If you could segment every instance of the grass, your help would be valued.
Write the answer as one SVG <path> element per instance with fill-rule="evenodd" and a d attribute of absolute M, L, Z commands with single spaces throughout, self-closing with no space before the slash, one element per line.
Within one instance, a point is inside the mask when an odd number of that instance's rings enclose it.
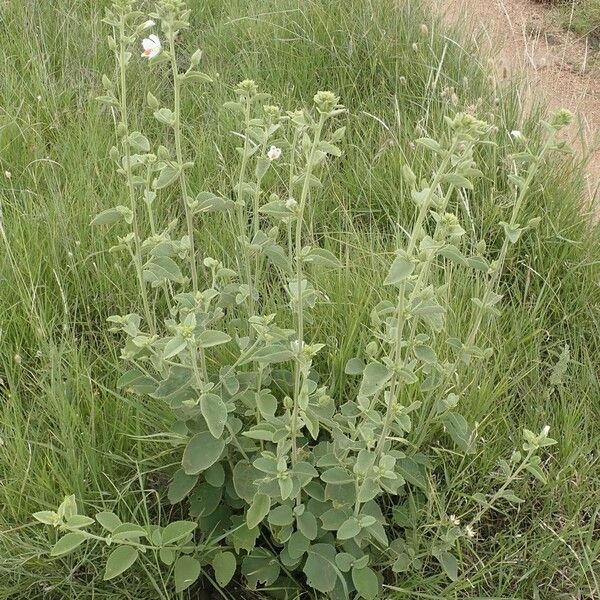
<path fill-rule="evenodd" d="M 130 311 L 136 282 L 123 257 L 106 251 L 119 232 L 88 228 L 92 215 L 117 203 L 124 193 L 106 158 L 113 137 L 110 115 L 92 100 L 101 93 L 100 76 L 112 70 L 101 19 L 104 1 L 64 0 L 60 2 L 11 2 L 4 5 L 0 25 L 0 172 L 9 171 L 0 184 L 5 236 L 0 246 L 0 599 L 153 598 L 154 592 L 143 571 L 132 571 L 125 580 L 101 582 L 102 548 L 91 546 L 75 557 L 49 559 L 48 530 L 32 523 L 31 512 L 56 506 L 65 494 L 75 493 L 85 507 L 109 507 L 129 520 L 166 519 L 164 471 L 177 459 L 162 443 L 139 439 L 169 426 L 169 411 L 162 405 L 119 395 L 115 383 L 119 375 L 118 341 L 106 330 L 106 316 Z M 343 366 L 364 342 L 370 308 L 381 295 L 381 281 L 393 242 L 394 223 L 408 223 L 413 213 L 399 169 L 406 160 L 417 174 L 429 174 L 429 157 L 411 144 L 417 127 L 435 138 L 443 129 L 443 116 L 454 111 L 440 94 L 445 87 L 455 87 L 460 109 L 479 102 L 479 115 L 497 124 L 496 146 L 482 150 L 479 159 L 484 176 L 477 188 L 457 209 L 468 213 L 473 237 L 501 238 L 497 222 L 507 216 L 512 193 L 504 169 L 511 147 L 506 132 L 519 127 L 538 144 L 540 107 L 530 115 L 521 115 L 516 84 L 494 88 L 484 67 L 458 33 L 440 25 L 420 3 L 385 0 L 256 0 L 193 0 L 193 31 L 183 44 L 203 47 L 207 72 L 219 76 L 212 88 L 195 91 L 184 108 L 193 118 L 185 136 L 197 159 L 193 178 L 198 190 L 226 191 L 230 186 L 229 162 L 234 156 L 230 117 L 221 108 L 238 80 L 249 76 L 289 107 L 309 101 L 317 89 L 334 88 L 350 111 L 345 153 L 313 210 L 314 233 L 350 259 L 341 273 L 323 274 L 319 282 L 333 302 L 321 308 L 312 334 L 327 341 L 331 381 L 339 397 L 348 387 Z M 494 490 L 497 461 L 518 445 L 522 427 L 538 430 L 548 423 L 559 442 L 547 456 L 548 485 L 522 480 L 514 491 L 526 502 L 487 517 L 472 548 L 462 556 L 462 577 L 452 584 L 434 569 L 403 574 L 390 584 L 390 598 L 592 598 L 600 594 L 599 360 L 600 342 L 599 231 L 582 211 L 580 165 L 569 159 L 548 165 L 538 180 L 527 215 L 544 217 L 538 230 L 522 241 L 506 269 L 503 314 L 488 331 L 486 343 L 497 351 L 485 369 L 474 370 L 461 393 L 462 408 L 483 438 L 477 454 L 466 459 L 431 439 L 440 463 L 434 477 L 435 501 L 423 510 L 423 523 L 434 523 L 441 513 L 465 510 L 473 493 Z M 232 244 L 219 217 L 202 223 L 205 252 L 228 256 Z M 465 333 L 474 282 L 460 279 L 450 327 Z M 160 90 L 162 76 L 139 66 L 138 106 L 147 88 Z M 562 376 L 551 378 L 563 347 L 569 346 L 570 359 Z M 177 200 L 163 208 L 165 220 L 178 215 Z"/>
<path fill-rule="evenodd" d="M 589 39 L 596 42 L 600 39 L 600 0 L 555 0 L 550 3 L 556 6 L 555 11 L 559 23 L 565 28 Z"/>

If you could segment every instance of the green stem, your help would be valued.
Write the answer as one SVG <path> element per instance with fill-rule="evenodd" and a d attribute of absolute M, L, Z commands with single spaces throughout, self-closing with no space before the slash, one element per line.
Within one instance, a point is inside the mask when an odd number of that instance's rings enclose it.
<path fill-rule="evenodd" d="M 486 287 L 481 307 L 479 307 L 476 316 L 475 321 L 467 338 L 467 345 L 471 346 L 474 342 L 478 331 L 482 323 L 484 315 L 486 302 L 498 286 L 499 280 L 502 274 L 510 242 L 506 234 L 496 264 L 495 270 L 490 279 Z M 516 224 L 519 213 L 529 191 L 529 189 L 538 170 L 541 161 L 554 140 L 554 134 L 548 138 L 539 155 L 535 160 L 529 169 L 527 177 L 514 204 L 509 224 L 513 226 Z"/>
<path fill-rule="evenodd" d="M 134 236 L 135 251 L 133 259 L 140 289 L 145 317 L 152 334 L 156 333 L 156 328 L 153 315 L 150 309 L 146 286 L 143 276 L 141 244 L 141 239 L 137 214 L 137 205 L 131 170 L 131 154 L 129 144 L 129 132 L 126 76 L 125 59 L 125 18 L 122 14 L 120 20 L 119 35 L 120 39 L 119 46 L 120 92 L 120 104 L 121 120 L 123 127 L 122 145 L 125 156 L 126 164 L 125 168 L 132 215 L 132 225 Z"/>
<path fill-rule="evenodd" d="M 321 114 L 315 130 L 313 141 L 307 163 L 298 209 L 295 233 L 295 252 L 297 287 L 296 310 L 296 325 L 297 339 L 300 346 L 299 351 L 302 351 L 304 343 L 303 291 L 302 286 L 303 279 L 302 256 L 302 230 L 305 207 L 308 196 L 316 151 L 320 142 L 320 138 L 326 116 Z M 293 408 L 290 426 L 292 453 L 291 459 L 293 467 L 297 459 L 297 433 L 299 406 L 299 398 L 301 387 L 301 370 L 299 360 L 295 360 L 294 369 L 294 389 Z"/>
<path fill-rule="evenodd" d="M 535 449 L 530 449 L 521 463 L 507 480 L 490 499 L 483 508 L 480 509 L 470 522 L 468 526 L 472 526 L 480 520 L 483 515 L 493 508 L 494 503 L 501 497 L 506 489 L 515 481 L 518 476 L 526 467 L 535 451 Z"/>
<path fill-rule="evenodd" d="M 174 94 L 174 113 L 175 117 L 174 130 L 174 135 L 177 161 L 180 172 L 179 177 L 184 207 L 190 247 L 190 267 L 193 289 L 194 293 L 198 291 L 198 274 L 196 260 L 193 215 L 188 203 L 187 181 L 183 166 L 182 138 L 181 129 L 181 84 L 177 64 L 175 49 L 174 37 L 175 33 L 171 30 L 169 38 Z"/>
<path fill-rule="evenodd" d="M 410 236 L 407 252 L 408 256 L 412 257 L 418 240 L 418 236 L 432 201 L 435 191 L 440 184 L 456 148 L 458 141 L 454 138 L 447 154 L 440 165 L 428 190 L 427 195 L 420 208 Z M 390 383 L 384 423 L 375 451 L 375 465 L 383 451 L 383 447 L 391 429 L 397 392 L 398 380 L 397 372 L 394 371 Z M 407 320 L 406 311 L 407 304 L 405 295 L 407 279 L 403 279 L 400 285 L 396 314 L 397 322 L 396 341 L 394 351 L 394 366 L 398 365 L 401 358 L 403 334 L 405 325 Z M 415 287 L 413 294 L 417 291 Z"/>
<path fill-rule="evenodd" d="M 239 234 L 239 238 L 242 245 L 239 252 L 242 257 L 245 274 L 246 283 L 249 289 L 249 315 L 254 316 L 255 312 L 253 287 L 251 267 L 246 244 L 248 240 L 247 231 L 247 221 L 243 189 L 243 184 L 245 180 L 249 152 L 250 150 L 248 132 L 250 118 L 251 100 L 248 96 L 245 100 L 244 139 L 244 144 L 243 153 L 237 189 L 237 200 L 236 204 Z M 253 335 L 253 331 L 251 327 L 249 331 L 251 338 Z"/>

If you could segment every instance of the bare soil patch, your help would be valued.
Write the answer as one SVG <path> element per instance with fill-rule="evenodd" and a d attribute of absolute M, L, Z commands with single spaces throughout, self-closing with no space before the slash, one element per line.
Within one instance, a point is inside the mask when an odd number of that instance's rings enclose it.
<path fill-rule="evenodd" d="M 530 0 L 434 0 L 449 21 L 461 18 L 471 21 L 473 34 L 485 48 L 481 49 L 490 54 L 500 77 L 509 77 L 520 72 L 526 85 L 523 100 L 525 106 L 542 94 L 552 109 L 567 108 L 577 115 L 577 120 L 568 133 L 572 143 L 589 159 L 586 182 L 590 198 L 594 198 L 598 192 L 600 181 L 600 58 L 598 44 L 551 25 L 546 7 Z"/>

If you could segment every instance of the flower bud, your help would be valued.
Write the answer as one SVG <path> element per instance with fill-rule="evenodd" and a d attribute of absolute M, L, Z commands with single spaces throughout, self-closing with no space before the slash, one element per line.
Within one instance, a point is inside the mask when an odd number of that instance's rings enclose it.
<path fill-rule="evenodd" d="M 315 94 L 314 99 L 315 104 L 320 112 L 325 113 L 330 113 L 338 104 L 340 98 L 330 91 L 320 91 Z"/>

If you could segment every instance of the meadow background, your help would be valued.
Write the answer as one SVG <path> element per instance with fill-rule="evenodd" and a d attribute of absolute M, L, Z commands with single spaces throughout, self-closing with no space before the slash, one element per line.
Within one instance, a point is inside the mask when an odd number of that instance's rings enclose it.
<path fill-rule="evenodd" d="M 88 227 L 93 215 L 125 201 L 107 154 L 114 136 L 110 113 L 93 99 L 102 93 L 100 76 L 113 70 L 102 18 L 105 0 L 6 1 L 0 7 L 0 198 L 3 218 L 0 233 L 0 599 L 153 598 L 143 571 L 131 570 L 125 579 L 101 583 L 103 547 L 89 545 L 79 554 L 50 560 L 48 529 L 33 523 L 32 512 L 55 507 L 66 494 L 75 494 L 84 507 L 103 507 L 142 522 L 168 518 L 175 509 L 164 504 L 169 471 L 177 459 L 167 446 L 147 436 L 167 428 L 171 417 L 167 406 L 119 394 L 115 385 L 120 373 L 119 340 L 107 331 L 106 316 L 131 311 L 131 298 L 137 297 L 135 278 L 123 256 L 107 252 L 119 231 Z M 486 146 L 477 156 L 485 176 L 458 207 L 478 237 L 503 242 L 497 223 L 509 214 L 512 191 L 506 175 L 513 146 L 507 132 L 518 128 L 537 146 L 543 105 L 523 111 L 517 82 L 498 81 L 461 37 L 461 28 L 441 25 L 422 2 L 386 0 L 190 0 L 192 28 L 181 44 L 204 49 L 204 67 L 216 83 L 195 89 L 185 100 L 187 144 L 196 161 L 192 178 L 198 188 L 226 192 L 231 186 L 234 146 L 232 117 L 222 107 L 238 81 L 250 77 L 286 107 L 303 106 L 318 89 L 334 89 L 350 111 L 344 153 L 319 200 L 311 208 L 316 236 L 346 260 L 343 271 L 321 273 L 319 282 L 333 302 L 321 307 L 312 332 L 328 343 L 327 360 L 334 392 L 345 389 L 344 365 L 369 338 L 366 323 L 390 261 L 396 223 L 409 223 L 414 213 L 399 167 L 406 161 L 418 175 L 429 176 L 431 158 L 412 143 L 423 131 L 435 139 L 444 130 L 443 116 L 476 105 L 477 115 L 496 124 L 495 146 Z M 453 584 L 435 570 L 399 575 L 390 598 L 595 598 L 600 594 L 600 385 L 598 380 L 600 343 L 600 232 L 583 201 L 580 159 L 566 156 L 547 165 L 538 179 L 524 218 L 543 216 L 538 230 L 524 237 L 506 267 L 503 310 L 484 342 L 496 351 L 484 370 L 477 366 L 461 394 L 462 413 L 478 424 L 479 452 L 466 458 L 431 439 L 441 464 L 431 482 L 437 494 L 429 519 L 469 500 L 470 493 L 494 491 L 496 463 L 518 445 L 523 426 L 537 431 L 547 423 L 558 442 L 547 456 L 548 484 L 525 479 L 514 489 L 525 503 L 487 516 L 472 549 L 461 556 L 463 576 Z M 201 241 L 208 254 L 227 256 L 233 246 L 221 217 L 203 220 Z M 137 84 L 134 119 L 142 119 L 144 92 L 159 89 L 167 71 L 152 70 L 137 60 L 132 72 Z M 457 290 L 451 327 L 468 326 L 473 280 L 454 281 Z M 160 206 L 164 221 L 179 215 L 179 201 Z M 453 86 L 457 104 L 442 90 Z"/>

